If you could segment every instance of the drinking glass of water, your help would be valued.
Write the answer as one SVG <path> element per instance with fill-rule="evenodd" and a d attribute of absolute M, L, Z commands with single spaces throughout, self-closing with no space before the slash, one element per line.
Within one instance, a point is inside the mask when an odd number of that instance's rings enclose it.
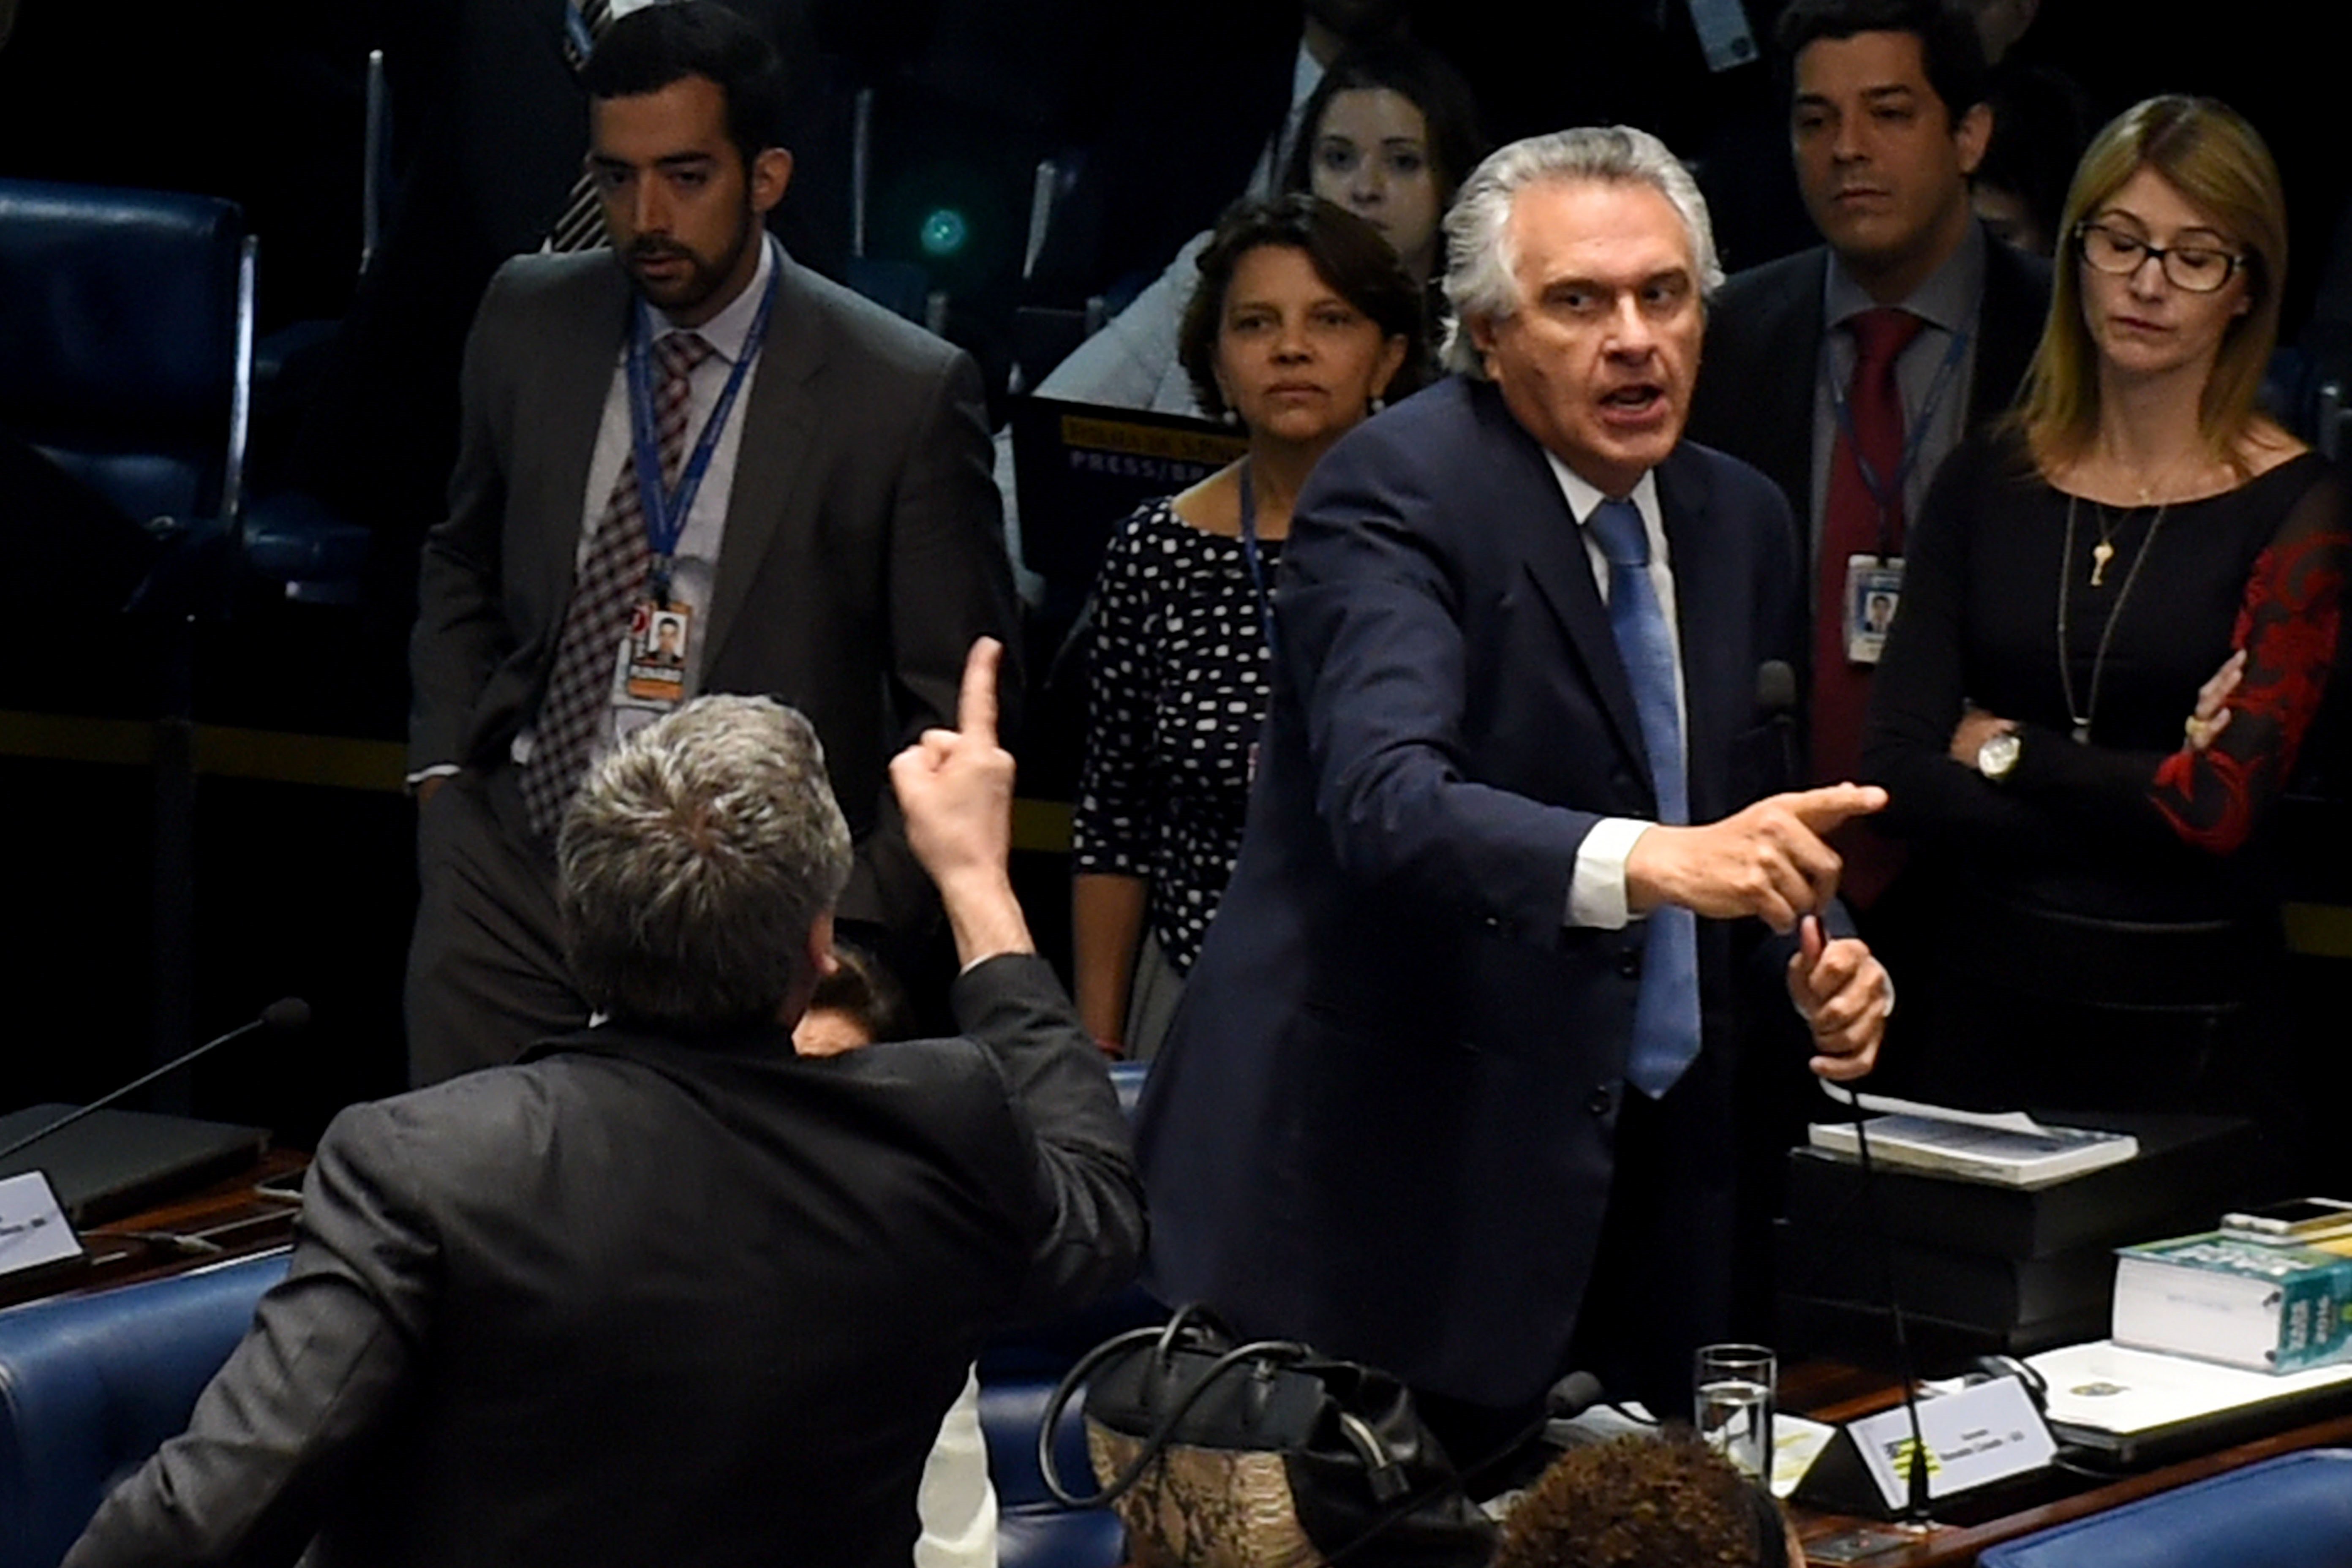
<path fill-rule="evenodd" d="M 1769 1484 L 1773 1455 L 1773 1416 L 1777 1375 L 1776 1355 L 1770 1348 L 1762 1345 L 1729 1343 L 1700 1347 L 1695 1357 L 1695 1409 L 1698 1435 L 1745 1474 Z"/>

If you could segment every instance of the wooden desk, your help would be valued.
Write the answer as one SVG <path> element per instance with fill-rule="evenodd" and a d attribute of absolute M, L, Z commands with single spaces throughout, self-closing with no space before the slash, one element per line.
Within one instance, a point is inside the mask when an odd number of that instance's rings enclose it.
<path fill-rule="evenodd" d="M 1969 1525 L 1932 1525 L 1915 1542 L 1861 1559 L 1857 1568 L 1948 1568 L 1975 1563 L 1979 1552 L 2004 1542 L 2293 1451 L 2352 1442 L 2352 1415 L 2337 1415 L 2147 1471 L 2108 1479 L 2081 1473 L 2068 1476 L 2077 1489 L 2060 1498 Z M 1883 1375 L 1830 1363 L 1810 1363 L 1791 1369 L 1783 1378 L 1783 1398 L 1789 1407 L 1822 1421 L 1837 1422 L 1891 1407 L 1898 1398 Z M 1803 1542 L 1817 1542 L 1874 1522 L 1792 1507 L 1790 1510 Z"/>
<path fill-rule="evenodd" d="M 81 1232 L 86 1258 L 74 1265 L 0 1279 L 0 1307 L 116 1286 L 281 1247 L 289 1240 L 298 1203 L 257 1193 L 257 1183 L 292 1180 L 307 1166 L 309 1156 L 294 1151 L 272 1151 L 254 1165 L 179 1199 Z"/>

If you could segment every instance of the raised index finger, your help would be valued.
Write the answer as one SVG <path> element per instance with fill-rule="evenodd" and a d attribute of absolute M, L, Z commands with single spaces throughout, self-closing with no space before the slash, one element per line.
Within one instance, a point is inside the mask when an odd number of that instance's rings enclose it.
<path fill-rule="evenodd" d="M 968 655 L 958 703 L 957 728 L 964 737 L 993 747 L 997 742 L 998 711 L 997 680 L 1003 647 L 993 637 L 982 637 L 975 641 Z"/>

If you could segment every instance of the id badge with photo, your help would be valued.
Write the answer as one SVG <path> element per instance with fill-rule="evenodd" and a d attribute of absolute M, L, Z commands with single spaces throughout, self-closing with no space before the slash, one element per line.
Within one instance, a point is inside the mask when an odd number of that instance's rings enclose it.
<path fill-rule="evenodd" d="M 677 707 L 685 699 L 688 649 L 693 610 L 683 602 L 664 602 L 648 599 L 635 605 L 622 655 L 624 668 L 622 701 L 630 706 L 665 711 Z"/>
<path fill-rule="evenodd" d="M 1903 559 L 1857 552 L 1847 559 L 1843 603 L 1844 607 L 1844 644 L 1848 659 L 1854 664 L 1874 666 L 1881 658 L 1888 630 L 1899 607 L 1904 565 Z"/>

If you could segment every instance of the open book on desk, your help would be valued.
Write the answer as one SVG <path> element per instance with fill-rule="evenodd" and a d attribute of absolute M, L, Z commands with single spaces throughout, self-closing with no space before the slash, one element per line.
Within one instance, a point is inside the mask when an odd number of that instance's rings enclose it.
<path fill-rule="evenodd" d="M 1975 1113 L 1879 1096 L 1861 1095 L 1857 1102 L 1871 1117 L 1865 1124 L 1870 1154 L 1874 1162 L 1971 1181 L 2013 1187 L 2038 1187 L 2134 1158 L 2138 1152 L 2138 1142 L 2131 1134 L 2042 1124 L 2022 1112 Z M 1850 1120 L 1813 1122 L 1809 1134 L 1811 1146 L 1851 1156 L 1858 1152 L 1855 1125 Z"/>

